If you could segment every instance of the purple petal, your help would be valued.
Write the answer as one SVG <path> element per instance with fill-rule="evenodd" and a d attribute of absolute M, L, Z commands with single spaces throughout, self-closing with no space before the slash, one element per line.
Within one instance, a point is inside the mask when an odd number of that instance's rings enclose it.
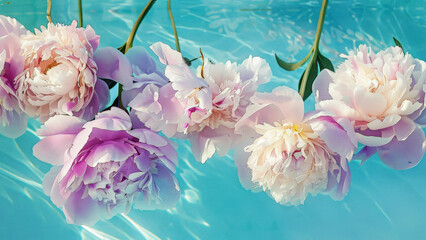
<path fill-rule="evenodd" d="M 402 170 L 411 168 L 417 165 L 423 157 L 425 150 L 426 142 L 424 133 L 422 129 L 418 127 L 412 133 L 405 141 L 398 141 L 395 137 L 391 142 L 384 146 L 378 147 L 378 154 L 383 163 L 394 169 L 398 170 Z"/>
<path fill-rule="evenodd" d="M 107 47 L 97 50 L 94 55 L 94 59 L 98 67 L 97 77 L 101 78 L 110 79 L 116 81 L 124 86 L 129 87 L 132 83 L 132 70 L 130 62 L 126 56 L 116 49 L 111 47 Z"/>
<path fill-rule="evenodd" d="M 400 121 L 393 127 L 395 132 L 395 135 L 398 141 L 403 141 L 409 137 L 416 128 L 416 124 L 410 119 L 407 117 L 402 117 Z"/>
<path fill-rule="evenodd" d="M 138 198 L 135 199 L 135 208 L 142 210 L 165 209 L 173 208 L 176 204 L 179 199 L 180 195 L 180 189 L 177 180 L 172 172 L 164 166 L 160 164 L 157 164 L 157 173 L 152 175 L 152 179 L 154 183 L 158 189 L 158 198 L 145 197 L 141 193 Z M 147 192 L 148 195 L 155 194 L 151 192 Z"/>
<path fill-rule="evenodd" d="M 107 207 L 100 202 L 96 201 L 89 197 L 81 198 L 84 192 L 84 188 L 70 195 L 63 207 L 63 210 L 66 217 L 68 223 L 79 225 L 86 225 L 90 226 L 95 224 L 98 220 L 102 219 L 107 218 Z"/>
<path fill-rule="evenodd" d="M 375 154 L 377 152 L 377 148 L 375 147 L 364 146 L 360 151 L 353 156 L 352 160 L 361 160 L 361 164 L 362 164 Z"/>
<path fill-rule="evenodd" d="M 131 64 L 139 68 L 139 70 L 146 74 L 154 73 L 157 69 L 154 59 L 149 55 L 145 48 L 139 46 L 135 46 L 128 50 L 126 54 L 127 58 L 130 60 Z"/>
<path fill-rule="evenodd" d="M 318 133 L 325 142 L 328 147 L 332 150 L 336 152 L 343 157 L 350 157 L 354 151 L 356 147 L 351 139 L 348 135 L 348 132 L 331 117 L 323 116 L 312 120 L 309 122 L 314 131 Z"/>
<path fill-rule="evenodd" d="M 341 166 L 340 170 L 340 174 L 334 175 L 334 173 L 330 174 L 329 172 L 329 180 L 327 188 L 328 193 L 329 193 L 331 198 L 335 200 L 342 200 L 347 194 L 349 190 L 351 179 L 351 173 L 346 159 L 342 158 L 337 162 L 339 162 Z"/>
<path fill-rule="evenodd" d="M 95 86 L 95 92 L 99 100 L 99 104 L 100 106 L 99 110 L 103 110 L 106 106 L 108 103 L 110 98 L 110 94 L 108 86 L 105 82 L 99 79 L 98 79 Z"/>

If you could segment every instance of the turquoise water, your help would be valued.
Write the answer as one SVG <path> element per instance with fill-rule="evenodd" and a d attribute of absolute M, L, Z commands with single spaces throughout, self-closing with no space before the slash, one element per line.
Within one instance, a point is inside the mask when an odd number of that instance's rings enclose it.
<path fill-rule="evenodd" d="M 33 134 L 39 123 L 31 121 L 27 133 L 14 141 L 0 136 L 0 239 L 220 239 L 426 239 L 426 159 L 411 170 L 398 171 L 388 168 L 377 158 L 370 159 L 362 166 L 357 162 L 350 163 L 352 174 L 352 184 L 348 195 L 342 202 L 335 202 L 326 196 L 308 197 L 304 206 L 287 207 L 277 204 L 264 193 L 251 193 L 241 187 L 231 156 L 213 158 L 203 165 L 195 161 L 190 154 L 188 142 L 179 140 L 180 163 L 177 174 L 183 195 L 174 209 L 166 211 L 131 211 L 128 216 L 120 215 L 91 227 L 80 227 L 67 224 L 61 211 L 54 206 L 44 194 L 40 184 L 49 167 L 32 156 L 32 147 L 39 139 Z M 261 87 L 262 92 L 284 84 L 296 89 L 302 69 L 292 72 L 285 72 L 278 67 L 274 59 L 274 52 L 288 62 L 303 58 L 313 41 L 321 1 L 245 1 L 173 0 L 173 9 L 184 55 L 190 58 L 198 56 L 199 47 L 203 49 L 204 54 L 216 62 L 228 60 L 241 62 L 251 54 L 264 58 L 270 63 L 274 76 L 271 82 Z M 335 63 L 341 62 L 338 54 L 366 42 L 376 51 L 393 45 L 392 36 L 396 36 L 408 52 L 421 59 L 426 60 L 426 0 L 400 1 L 330 0 L 320 46 L 323 53 Z M 126 39 L 134 21 L 147 1 L 131 0 L 124 1 L 112 0 L 102 1 L 84 0 L 84 22 L 91 25 L 101 37 L 101 46 L 120 46 Z M 174 47 L 173 35 L 167 12 L 167 0 L 157 2 L 143 23 L 136 38 L 135 45 L 147 46 L 160 40 Z M 46 23 L 45 13 L 46 1 L 16 0 L 0 0 L 0 14 L 15 17 L 30 30 Z M 53 0 L 52 17 L 54 22 L 70 23 L 77 15 L 77 0 Z M 313 109 L 313 100 L 309 98 L 306 104 L 308 109 Z"/>

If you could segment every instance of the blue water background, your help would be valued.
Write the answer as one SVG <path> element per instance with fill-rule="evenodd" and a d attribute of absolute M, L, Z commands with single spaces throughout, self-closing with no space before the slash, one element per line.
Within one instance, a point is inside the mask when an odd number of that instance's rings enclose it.
<path fill-rule="evenodd" d="M 61 211 L 55 207 L 41 189 L 42 178 L 50 167 L 32 156 L 32 147 L 38 140 L 34 131 L 40 124 L 32 119 L 26 134 L 15 140 L 0 137 L 0 239 L 232 239 L 426 239 L 426 159 L 411 170 L 398 171 L 387 168 L 376 156 L 361 166 L 358 161 L 350 163 L 352 174 L 352 183 L 348 196 L 342 201 L 336 202 L 325 196 L 308 197 L 304 205 L 296 207 L 287 207 L 277 204 L 264 193 L 253 193 L 242 188 L 231 156 L 213 158 L 203 165 L 195 161 L 191 155 L 187 141 L 178 141 L 180 162 L 177 175 L 182 191 L 181 198 L 175 208 L 165 211 L 131 211 L 129 215 L 120 215 L 91 227 L 80 227 L 67 224 Z M 241 62 L 250 55 L 264 57 L 271 66 L 274 76 L 271 82 L 260 87 L 260 91 L 271 91 L 275 86 L 286 85 L 295 89 L 303 68 L 293 72 L 286 72 L 278 67 L 273 56 L 276 52 L 283 60 L 294 61 L 301 59 L 307 54 L 314 38 L 321 1 L 276 1 L 174 0 L 172 5 L 183 54 L 190 58 L 198 56 L 199 47 L 203 49 L 204 55 L 216 62 L 233 61 Z M 393 45 L 392 36 L 397 37 L 407 51 L 417 58 L 426 60 L 426 0 L 401 1 L 395 0 L 381 1 L 359 0 L 354 1 L 330 0 L 320 44 L 321 51 L 336 64 L 343 60 L 338 55 L 361 44 L 367 44 L 377 51 Z M 118 47 L 124 43 L 133 24 L 147 1 L 83 0 L 84 24 L 90 24 L 101 37 L 101 47 L 110 46 Z M 160 40 L 174 47 L 174 39 L 167 11 L 167 1 L 161 0 L 156 3 L 140 28 L 134 45 L 148 46 Z M 46 0 L 0 0 L 0 14 L 13 16 L 31 30 L 47 23 L 45 16 Z M 69 23 L 78 16 L 76 0 L 53 0 L 52 17 L 54 22 Z M 306 101 L 306 109 L 313 109 L 313 98 Z"/>

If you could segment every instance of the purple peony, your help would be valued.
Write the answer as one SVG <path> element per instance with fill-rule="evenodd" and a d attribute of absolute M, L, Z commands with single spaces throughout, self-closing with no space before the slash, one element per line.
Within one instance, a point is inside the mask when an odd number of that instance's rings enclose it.
<path fill-rule="evenodd" d="M 18 137 L 26 131 L 28 116 L 20 109 L 16 93 L 16 89 L 14 85 L 14 80 L 17 75 L 23 71 L 24 65 L 24 59 L 20 54 L 20 41 L 21 35 L 25 34 L 27 31 L 23 25 L 10 17 L 0 16 L 0 134 L 1 134 L 7 137 L 14 138 Z"/>
<path fill-rule="evenodd" d="M 131 127 L 141 123 L 133 123 L 126 112 L 117 108 L 112 109 L 98 114 L 94 120 L 88 122 L 73 116 L 58 115 L 49 119 L 37 133 L 44 138 L 34 146 L 33 150 L 36 157 L 45 162 L 55 165 L 45 177 L 43 185 L 46 194 L 50 195 L 53 203 L 62 208 L 69 223 L 81 225 L 92 225 L 101 219 L 107 219 L 119 213 L 128 213 L 132 206 L 137 209 L 165 209 L 173 207 L 179 198 L 180 194 L 179 186 L 174 174 L 178 161 L 175 149 L 167 139 L 148 129 L 135 129 Z"/>

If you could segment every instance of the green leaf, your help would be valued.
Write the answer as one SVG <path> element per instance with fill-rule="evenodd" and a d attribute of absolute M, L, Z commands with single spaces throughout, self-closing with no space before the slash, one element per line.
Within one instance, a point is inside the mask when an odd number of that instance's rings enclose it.
<path fill-rule="evenodd" d="M 188 59 L 190 58 L 184 57 L 183 58 L 184 60 L 187 65 L 190 66 L 192 65 L 192 60 Z"/>
<path fill-rule="evenodd" d="M 288 71 L 292 71 L 297 69 L 302 65 L 309 59 L 312 54 L 313 50 L 311 48 L 311 50 L 304 59 L 303 58 L 300 62 L 294 63 L 288 63 L 284 61 L 277 56 L 277 54 L 275 54 L 275 57 L 277 62 L 280 67 Z"/>
<path fill-rule="evenodd" d="M 330 70 L 334 72 L 334 68 L 332 63 L 329 59 L 324 56 L 319 52 L 318 53 L 318 62 L 320 70 L 320 71 L 324 69 L 326 69 Z"/>
<path fill-rule="evenodd" d="M 126 53 L 126 46 L 127 42 L 126 42 L 121 46 L 116 49 L 118 50 L 124 54 Z"/>
<path fill-rule="evenodd" d="M 318 63 L 316 59 L 314 59 L 313 65 L 311 68 L 307 77 L 305 76 L 306 72 L 306 70 L 305 70 L 300 79 L 299 84 L 299 92 L 300 94 L 300 90 L 302 82 L 302 81 L 306 81 L 306 86 L 302 96 L 303 100 L 306 100 L 312 93 L 312 86 L 315 79 L 318 74 Z"/>
<path fill-rule="evenodd" d="M 395 45 L 401 48 L 404 53 L 406 52 L 404 50 L 401 43 L 394 37 L 393 38 L 393 39 L 395 43 Z"/>

